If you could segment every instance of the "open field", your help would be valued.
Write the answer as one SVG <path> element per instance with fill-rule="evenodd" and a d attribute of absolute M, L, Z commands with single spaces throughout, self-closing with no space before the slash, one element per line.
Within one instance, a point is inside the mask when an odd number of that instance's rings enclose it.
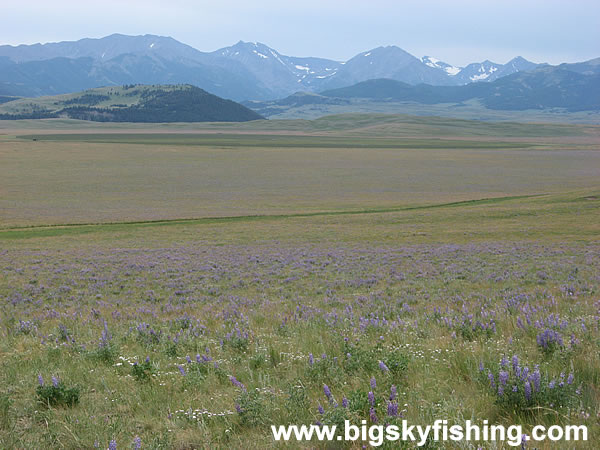
<path fill-rule="evenodd" d="M 372 209 L 434 204 L 494 197 L 551 193 L 586 188 L 600 178 L 600 127 L 558 125 L 488 124 L 452 120 L 360 115 L 349 118 L 343 116 L 310 122 L 259 122 L 222 127 L 218 125 L 164 127 L 161 134 L 155 127 L 136 128 L 128 133 L 110 126 L 103 133 L 95 126 L 86 130 L 77 121 L 64 133 L 42 133 L 38 130 L 7 130 L 1 141 L 0 227 L 33 225 L 131 221 Z"/>
<path fill-rule="evenodd" d="M 0 129 L 0 253 L 0 448 L 106 448 L 113 439 L 120 448 L 133 448 L 138 436 L 144 448 L 276 448 L 268 425 L 355 422 L 430 424 L 436 419 L 523 425 L 527 435 L 535 424 L 583 424 L 589 427 L 589 442 L 569 443 L 568 448 L 595 448 L 600 431 L 600 129 L 592 126 L 497 124 L 418 118 L 363 115 L 329 118 L 325 122 L 293 121 L 228 124 L 115 127 L 64 121 L 25 121 Z M 427 448 L 508 448 L 508 444 L 479 442 L 445 443 L 427 442 Z M 527 448 L 567 448 L 566 442 L 528 443 Z M 304 447 L 339 448 L 314 441 Z"/>

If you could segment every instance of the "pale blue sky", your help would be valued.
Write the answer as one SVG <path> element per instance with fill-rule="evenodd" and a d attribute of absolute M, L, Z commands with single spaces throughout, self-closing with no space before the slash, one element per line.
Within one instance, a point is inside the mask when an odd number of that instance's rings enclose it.
<path fill-rule="evenodd" d="M 382 45 L 396 45 L 417 56 L 430 55 L 455 65 L 488 59 L 502 64 L 517 54 L 536 62 L 560 63 L 580 61 L 600 57 L 600 0 L 457 0 L 453 1 L 431 0 L 296 0 L 259 0 L 255 1 L 227 0 L 198 1 L 190 0 L 130 0 L 78 1 L 66 0 L 20 1 L 2 0 L 1 11 L 0 44 L 13 44 L 75 40 L 85 37 L 101 37 L 112 33 L 135 34 L 153 34 L 171 36 L 202 51 L 210 51 L 233 44 L 239 40 L 263 42 L 284 54 L 296 56 L 318 56 L 344 61 L 362 51 Z"/>

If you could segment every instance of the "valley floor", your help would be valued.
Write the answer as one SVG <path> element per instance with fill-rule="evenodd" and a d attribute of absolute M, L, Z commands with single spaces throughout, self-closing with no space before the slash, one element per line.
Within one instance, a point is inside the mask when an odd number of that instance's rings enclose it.
<path fill-rule="evenodd" d="M 320 121 L 261 122 L 238 125 L 171 125 L 156 135 L 141 127 L 109 128 L 53 121 L 20 123 L 20 129 L 0 129 L 0 206 L 0 448 L 106 448 L 112 440 L 120 448 L 155 448 L 276 448 L 268 425 L 354 422 L 431 424 L 437 419 L 521 425 L 528 436 L 534 424 L 582 424 L 588 427 L 591 439 L 571 446 L 594 449 L 600 428 L 600 318 L 600 205 L 598 129 L 590 126 L 497 124 L 393 116 L 340 116 Z M 456 448 L 507 448 L 499 443 L 462 442 Z M 564 443 L 528 443 L 526 448 L 564 448 Z M 288 444 L 292 447 L 327 447 L 318 441 Z M 430 441 L 429 448 L 450 448 L 448 443 Z"/>

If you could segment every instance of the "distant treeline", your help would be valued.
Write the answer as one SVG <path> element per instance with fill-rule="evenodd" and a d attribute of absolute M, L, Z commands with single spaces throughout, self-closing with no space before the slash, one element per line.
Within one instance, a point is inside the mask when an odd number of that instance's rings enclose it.
<path fill-rule="evenodd" d="M 4 96 L 0 96 L 0 104 L 5 103 L 18 99 L 19 97 Z"/>
<path fill-rule="evenodd" d="M 99 94 L 85 94 L 78 97 L 71 99 L 63 101 L 63 103 L 67 105 L 76 104 L 84 104 L 90 106 L 92 106 L 111 99 L 111 97 L 107 95 Z"/>
<path fill-rule="evenodd" d="M 60 116 L 56 112 L 44 111 L 34 111 L 27 113 L 5 114 L 0 114 L 0 120 L 14 120 L 35 119 L 40 119 L 57 118 Z"/>

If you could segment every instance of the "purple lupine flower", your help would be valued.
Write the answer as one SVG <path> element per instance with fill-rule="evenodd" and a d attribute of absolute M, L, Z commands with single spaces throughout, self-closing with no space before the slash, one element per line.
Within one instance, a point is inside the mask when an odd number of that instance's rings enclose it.
<path fill-rule="evenodd" d="M 318 406 L 318 410 L 319 414 L 323 415 L 324 413 L 325 415 L 325 411 L 322 405 L 320 403 Z"/>
<path fill-rule="evenodd" d="M 372 389 L 375 389 L 376 387 L 376 381 L 375 377 L 371 377 L 370 381 L 370 385 Z"/>
<path fill-rule="evenodd" d="M 246 391 L 246 387 L 240 382 L 232 375 L 229 378 L 232 383 L 232 384 L 241 389 L 244 391 Z"/>
<path fill-rule="evenodd" d="M 391 417 L 397 417 L 398 415 L 398 404 L 394 402 L 389 402 L 387 408 L 387 415 Z"/>
<path fill-rule="evenodd" d="M 375 397 L 373 392 L 371 391 L 369 391 L 368 396 L 368 400 L 370 405 L 374 406 L 375 404 Z"/>
<path fill-rule="evenodd" d="M 333 401 L 332 394 L 330 388 L 325 384 L 324 383 L 323 389 L 326 396 L 330 403 Z"/>
<path fill-rule="evenodd" d="M 348 405 L 348 401 L 346 397 L 343 397 L 342 401 L 342 405 L 344 408 L 348 408 L 349 404 Z"/>
<path fill-rule="evenodd" d="M 192 363 L 192 361 L 189 355 L 187 356 L 186 357 L 186 362 L 188 363 Z"/>
<path fill-rule="evenodd" d="M 494 388 L 495 388 L 495 384 L 494 377 L 491 371 L 488 373 L 488 377 L 491 387 Z"/>
<path fill-rule="evenodd" d="M 379 361 L 379 368 L 384 372 L 390 371 L 389 370 L 389 369 L 385 364 L 383 361 Z"/>
<path fill-rule="evenodd" d="M 59 383 L 59 379 L 57 377 L 53 376 L 52 377 L 52 383 L 54 387 L 58 387 Z"/>
<path fill-rule="evenodd" d="M 395 385 L 392 385 L 390 391 L 390 398 L 389 396 L 390 401 L 396 400 L 395 399 L 397 395 L 397 389 Z"/>
<path fill-rule="evenodd" d="M 541 387 L 541 376 L 539 368 L 539 366 L 536 366 L 534 372 L 532 376 L 532 380 L 534 384 L 534 388 L 535 392 L 539 392 Z"/>
<path fill-rule="evenodd" d="M 479 371 L 482 372 L 484 371 L 484 365 L 482 361 L 480 361 L 479 366 Z"/>
<path fill-rule="evenodd" d="M 243 411 L 241 407 L 237 402 L 235 406 L 235 407 L 238 414 L 242 414 Z"/>
<path fill-rule="evenodd" d="M 526 381 L 524 384 L 524 393 L 525 397 L 529 402 L 531 399 L 531 394 L 532 394 L 531 390 L 531 386 L 529 381 Z"/>
<path fill-rule="evenodd" d="M 514 392 L 518 392 L 518 388 L 517 385 L 513 385 L 512 391 Z"/>
<path fill-rule="evenodd" d="M 374 408 L 372 406 L 370 409 L 369 417 L 372 423 L 378 423 L 378 419 Z"/>
<path fill-rule="evenodd" d="M 574 374 L 572 373 L 570 373 L 567 379 L 567 384 L 570 385 L 573 383 L 574 379 Z"/>
<path fill-rule="evenodd" d="M 44 382 L 43 378 L 41 374 L 39 374 L 38 377 L 38 382 L 40 386 L 44 386 Z"/>
<path fill-rule="evenodd" d="M 114 439 L 110 441 L 108 447 L 109 450 L 117 450 L 117 444 L 115 440 Z"/>
<path fill-rule="evenodd" d="M 506 371 L 500 371 L 498 377 L 500 384 L 504 386 L 507 382 L 509 378 L 509 373 Z"/>
<path fill-rule="evenodd" d="M 145 363 L 149 364 L 150 362 L 150 358 L 148 355 L 145 360 Z"/>
<path fill-rule="evenodd" d="M 527 446 L 527 442 L 529 437 L 525 434 L 521 435 L 521 450 L 525 450 Z"/>
<path fill-rule="evenodd" d="M 504 357 L 503 355 L 503 357 L 500 364 L 502 366 L 500 367 L 506 368 L 508 365 L 508 360 L 505 355 Z"/>
<path fill-rule="evenodd" d="M 498 387 L 497 392 L 498 396 L 502 396 L 504 392 L 504 387 L 502 385 L 498 385 Z"/>
<path fill-rule="evenodd" d="M 197 363 L 201 363 L 202 361 L 201 355 L 199 354 L 197 354 L 196 357 L 196 361 Z"/>
<path fill-rule="evenodd" d="M 550 389 L 554 389 L 555 385 L 556 385 L 556 381 L 555 380 L 551 380 L 549 384 L 548 383 L 548 388 Z"/>
<path fill-rule="evenodd" d="M 183 366 L 179 365 L 178 364 L 178 368 L 182 376 L 185 376 L 186 374 L 186 372 Z"/>
<path fill-rule="evenodd" d="M 133 448 L 136 450 L 140 450 L 141 448 L 141 438 L 138 436 L 136 436 L 133 441 Z"/>
<path fill-rule="evenodd" d="M 513 369 L 515 373 L 516 374 L 519 367 L 519 360 L 517 355 L 515 353 L 512 358 L 512 363 Z"/>
<path fill-rule="evenodd" d="M 312 353 L 309 353 L 309 364 L 311 367 L 314 363 L 314 357 Z"/>

